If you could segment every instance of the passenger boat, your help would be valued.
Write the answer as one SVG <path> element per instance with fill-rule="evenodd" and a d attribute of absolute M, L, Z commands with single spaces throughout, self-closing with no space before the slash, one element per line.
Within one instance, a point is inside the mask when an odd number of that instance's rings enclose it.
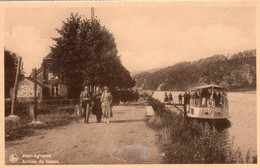
<path fill-rule="evenodd" d="M 191 97 L 189 102 L 186 106 L 187 117 L 192 118 L 210 120 L 221 120 L 226 119 L 230 117 L 228 110 L 228 102 L 226 90 L 222 87 L 217 85 L 202 85 L 204 86 L 200 86 L 189 89 L 189 90 Z"/>

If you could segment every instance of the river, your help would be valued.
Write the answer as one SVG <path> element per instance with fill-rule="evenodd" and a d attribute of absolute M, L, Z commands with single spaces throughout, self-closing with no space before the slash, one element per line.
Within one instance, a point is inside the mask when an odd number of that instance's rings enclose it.
<path fill-rule="evenodd" d="M 250 149 L 251 152 L 256 153 L 257 147 L 257 122 L 256 99 L 256 93 L 255 91 L 251 91 L 249 92 L 230 92 L 226 95 L 229 101 L 229 113 L 231 117 L 229 119 L 232 125 L 231 126 L 227 131 L 228 131 L 230 138 L 234 137 L 234 147 L 235 149 L 240 148 L 241 151 L 244 156 L 249 149 Z M 153 95 L 153 97 L 163 102 L 164 95 L 165 91 L 155 91 Z M 173 97 L 173 101 L 178 104 L 178 96 L 180 92 L 170 92 L 172 93 Z"/>

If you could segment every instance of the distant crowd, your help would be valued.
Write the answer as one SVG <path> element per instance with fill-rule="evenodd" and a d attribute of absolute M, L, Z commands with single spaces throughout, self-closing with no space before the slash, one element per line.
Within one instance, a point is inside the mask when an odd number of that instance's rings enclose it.
<path fill-rule="evenodd" d="M 180 93 L 178 96 L 179 104 L 184 104 L 182 103 L 186 104 L 189 104 L 190 102 L 191 96 L 190 92 L 185 92 L 184 94 Z M 164 99 L 164 101 L 165 103 L 174 104 L 173 99 L 172 93 L 169 93 L 165 92 Z"/>

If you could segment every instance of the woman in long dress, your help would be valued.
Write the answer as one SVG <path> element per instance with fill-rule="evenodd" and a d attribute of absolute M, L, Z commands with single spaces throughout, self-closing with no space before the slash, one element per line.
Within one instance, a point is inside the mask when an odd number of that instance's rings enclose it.
<path fill-rule="evenodd" d="M 112 103 L 113 99 L 112 95 L 107 86 L 106 87 L 105 85 L 104 90 L 101 96 L 102 110 L 104 117 L 105 117 L 104 122 L 109 123 L 109 119 L 112 111 Z"/>
<path fill-rule="evenodd" d="M 102 115 L 101 100 L 101 95 L 102 93 L 99 87 L 98 86 L 95 90 L 94 94 L 93 95 L 93 105 L 92 112 L 95 116 L 96 114 L 97 122 L 100 123 L 101 121 Z"/>

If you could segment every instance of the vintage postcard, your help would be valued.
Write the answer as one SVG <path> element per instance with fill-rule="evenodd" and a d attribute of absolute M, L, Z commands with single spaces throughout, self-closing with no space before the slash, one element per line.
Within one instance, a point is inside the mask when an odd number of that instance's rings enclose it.
<path fill-rule="evenodd" d="M 151 166 L 155 167 L 204 166 L 218 167 L 227 166 L 259 167 L 258 130 L 257 105 L 257 68 L 257 57 L 259 42 L 259 3 L 238 1 L 205 2 L 173 1 L 156 2 L 139 1 L 129 2 L 0 2 L 0 38 L 2 48 L 1 65 L 1 111 L 2 147 L 1 167 L 11 167 L 102 166 Z"/>

